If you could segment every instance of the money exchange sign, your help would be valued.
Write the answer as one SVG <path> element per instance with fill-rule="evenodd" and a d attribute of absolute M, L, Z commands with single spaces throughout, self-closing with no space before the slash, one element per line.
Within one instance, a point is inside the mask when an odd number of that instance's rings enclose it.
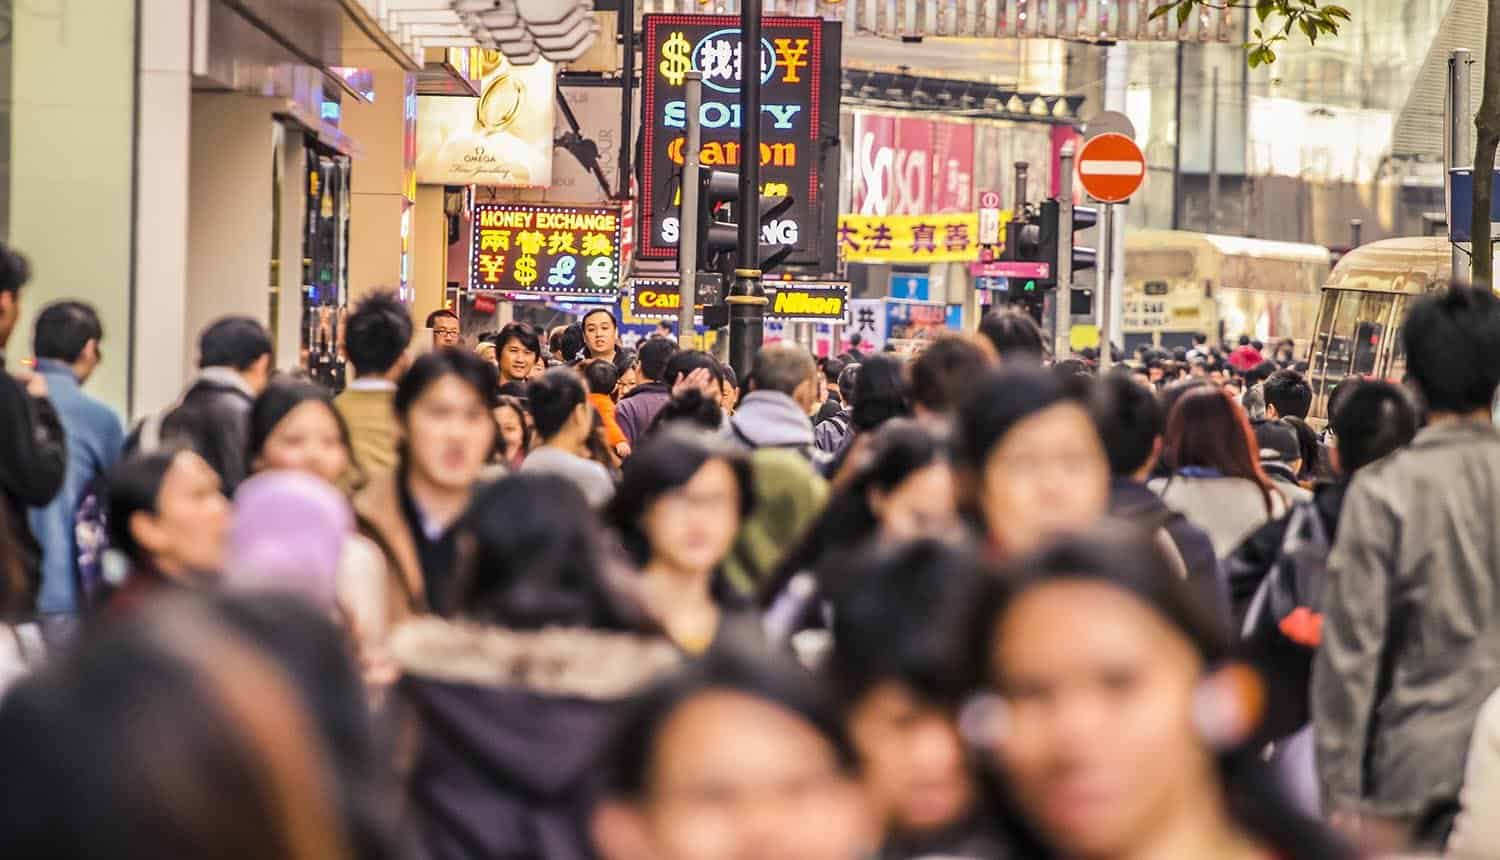
<path fill-rule="evenodd" d="M 614 298 L 619 288 L 621 227 L 618 209 L 505 203 L 474 203 L 470 289 L 544 294 L 556 297 Z"/>
<path fill-rule="evenodd" d="M 644 151 L 642 165 L 643 222 L 639 255 L 648 259 L 673 259 L 680 237 L 680 187 L 687 123 L 684 83 L 689 70 L 703 74 L 701 164 L 737 172 L 745 156 L 740 152 L 739 133 L 743 121 L 740 91 L 744 58 L 737 16 L 687 15 L 646 15 L 644 19 L 646 72 L 643 105 Z M 829 181 L 836 183 L 837 151 L 828 159 L 822 140 L 837 138 L 839 79 L 824 72 L 839 67 L 839 24 L 815 18 L 765 17 L 758 51 L 761 73 L 760 194 L 765 197 L 791 196 L 795 202 L 788 212 L 762 227 L 762 244 L 794 247 L 788 264 L 820 264 L 824 234 L 832 231 Z"/>

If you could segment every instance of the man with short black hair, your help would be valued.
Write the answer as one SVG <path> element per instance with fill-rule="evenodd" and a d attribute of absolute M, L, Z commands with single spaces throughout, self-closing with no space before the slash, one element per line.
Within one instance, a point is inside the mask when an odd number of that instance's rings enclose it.
<path fill-rule="evenodd" d="M 211 324 L 199 337 L 200 369 L 178 405 L 153 425 L 149 418 L 137 432 L 137 441 L 143 450 L 154 450 L 161 441 L 176 438 L 188 442 L 219 474 L 224 494 L 231 495 L 248 473 L 247 452 L 249 414 L 255 399 L 270 381 L 273 346 L 265 326 L 250 317 L 226 317 Z"/>
<path fill-rule="evenodd" d="M 1410 379 L 1429 409 L 1428 423 L 1407 447 L 1362 470 L 1346 494 L 1323 594 L 1324 619 L 1313 671 L 1312 709 L 1324 811 L 1339 819 L 1408 836 L 1417 851 L 1441 850 L 1457 807 L 1472 730 L 1482 704 L 1500 684 L 1500 614 L 1496 613 L 1500 551 L 1495 525 L 1500 499 L 1500 437 L 1490 412 L 1500 381 L 1500 301 L 1489 290 L 1454 286 L 1414 301 L 1400 333 Z"/>
<path fill-rule="evenodd" d="M 1291 425 L 1279 419 L 1268 419 L 1255 424 L 1253 429 L 1263 470 L 1276 488 L 1285 496 L 1288 502 L 1311 501 L 1312 493 L 1298 484 L 1297 479 L 1302 469 L 1302 453 L 1297 432 Z"/>
<path fill-rule="evenodd" d="M 1292 369 L 1280 369 L 1270 375 L 1263 384 L 1267 418 L 1294 418 L 1305 421 L 1312 405 L 1313 395 L 1311 387 L 1302 374 Z"/>
<path fill-rule="evenodd" d="M 534 374 L 541 351 L 540 335 L 529 322 L 514 321 L 503 327 L 495 338 L 500 384 L 511 382 L 527 382 Z"/>
<path fill-rule="evenodd" d="M 397 462 L 397 425 L 393 405 L 396 388 L 410 361 L 408 349 L 413 333 L 413 326 L 409 310 L 393 290 L 371 292 L 356 305 L 348 317 L 345 328 L 346 352 L 356 374 L 355 379 L 335 398 L 334 405 L 347 423 L 356 464 L 370 476 L 394 468 Z"/>
<path fill-rule="evenodd" d="M 1002 364 L 1015 363 L 1037 364 L 1043 361 L 1047 352 L 1041 330 L 1029 314 L 1014 307 L 990 311 L 980 322 L 979 333 L 991 342 Z"/>
<path fill-rule="evenodd" d="M 80 609 L 78 551 L 75 530 L 79 506 L 96 482 L 117 462 L 125 439 L 121 419 L 104 403 L 84 393 L 82 388 L 101 361 L 102 326 L 95 310 L 83 302 L 61 301 L 45 307 L 35 321 L 33 343 L 37 373 L 46 379 L 51 403 L 55 407 L 67 437 L 67 472 L 61 491 L 47 506 L 31 509 L 29 522 L 43 550 L 38 610 L 43 631 L 50 641 L 62 644 L 71 635 Z"/>
<path fill-rule="evenodd" d="M 456 312 L 446 308 L 442 308 L 429 313 L 425 325 L 432 333 L 434 349 L 455 348 L 460 346 L 462 339 L 460 321 Z"/>
<path fill-rule="evenodd" d="M 1113 373 L 1096 380 L 1090 407 L 1111 467 L 1110 515 L 1162 533 L 1169 541 L 1159 541 L 1167 555 L 1176 559 L 1184 572 L 1226 619 L 1229 611 L 1228 592 L 1211 538 L 1179 512 L 1172 510 L 1146 485 L 1162 454 L 1166 416 L 1152 389 L 1125 375 Z"/>
<path fill-rule="evenodd" d="M 8 593 L 0 587 L 0 601 L 3 611 L 24 613 L 33 608 L 32 598 L 40 579 L 42 551 L 26 517 L 26 507 L 50 504 L 64 485 L 67 472 L 67 448 L 65 432 L 51 403 L 47 399 L 49 388 L 46 376 L 23 370 L 7 372 L 4 356 L 0 353 L 0 422 L 4 423 L 6 441 L 0 448 L 0 491 L 16 544 L 12 551 L 17 555 L 27 594 Z M 20 314 L 20 291 L 29 279 L 29 265 L 23 256 L 0 244 L 0 350 L 8 344 Z"/>
<path fill-rule="evenodd" d="M 678 351 L 676 342 L 665 338 L 651 338 L 641 345 L 638 353 L 640 383 L 616 403 L 615 420 L 631 446 L 635 446 L 646 434 L 655 419 L 671 399 L 671 384 L 665 377 L 668 363 Z"/>

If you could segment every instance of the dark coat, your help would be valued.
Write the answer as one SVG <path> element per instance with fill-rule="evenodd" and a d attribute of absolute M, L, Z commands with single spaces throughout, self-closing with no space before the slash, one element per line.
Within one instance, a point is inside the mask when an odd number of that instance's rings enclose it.
<path fill-rule="evenodd" d="M 615 406 L 615 421 L 632 446 L 637 445 L 647 433 L 656 417 L 667 405 L 671 399 L 671 390 L 664 382 L 648 382 L 638 386 L 625 395 Z"/>
<path fill-rule="evenodd" d="M 163 419 L 162 439 L 183 438 L 219 473 L 225 495 L 231 496 L 248 474 L 247 452 L 249 436 L 249 415 L 255 399 L 245 390 L 210 376 L 201 375 L 184 396 L 180 404 Z"/>
<path fill-rule="evenodd" d="M 1164 530 L 1171 539 L 1188 574 L 1189 581 L 1201 590 L 1207 600 L 1227 619 L 1229 615 L 1228 588 L 1212 542 L 1208 534 L 1188 520 L 1183 514 L 1172 510 L 1145 484 L 1126 478 L 1114 478 L 1111 483 L 1109 513 L 1117 519 Z"/>
<path fill-rule="evenodd" d="M 0 492 L 4 498 L 4 515 L 18 544 L 24 576 L 33 596 L 40 583 L 41 548 L 31 530 L 26 508 L 47 506 L 61 489 L 66 478 L 67 456 L 65 432 L 55 411 L 48 401 L 30 396 L 22 385 L 8 373 L 0 358 L 0 426 L 5 430 L 0 442 Z"/>
<path fill-rule="evenodd" d="M 591 860 L 588 814 L 595 799 L 597 766 L 623 705 L 632 694 L 681 661 L 680 653 L 663 639 L 580 629 L 525 632 L 425 617 L 406 623 L 392 637 L 392 652 L 403 671 L 398 693 L 420 726 L 417 756 L 406 782 L 415 826 L 430 860 L 466 858 L 547 858 L 551 860 Z"/>

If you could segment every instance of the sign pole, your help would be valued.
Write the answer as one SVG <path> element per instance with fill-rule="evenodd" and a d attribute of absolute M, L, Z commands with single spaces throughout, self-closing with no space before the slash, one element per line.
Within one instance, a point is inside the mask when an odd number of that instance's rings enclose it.
<path fill-rule="evenodd" d="M 740 380 L 748 379 L 755 355 L 761 347 L 764 335 L 764 319 L 768 302 L 761 280 L 759 261 L 761 78 L 761 0 L 743 0 L 741 7 L 741 112 L 739 181 L 739 249 L 734 283 L 727 298 L 730 319 L 729 340 L 730 363 Z"/>
<path fill-rule="evenodd" d="M 1103 206 L 1101 221 L 1098 278 L 1094 308 L 1096 317 L 1099 321 L 1099 373 L 1103 376 L 1113 365 L 1113 356 L 1110 305 L 1114 264 L 1114 223 L 1116 204 L 1110 203 Z"/>
<path fill-rule="evenodd" d="M 1455 49 L 1450 56 L 1448 70 L 1448 85 L 1449 103 L 1447 107 L 1448 137 L 1445 153 L 1451 169 L 1471 166 L 1473 158 L 1470 143 L 1470 135 L 1473 125 L 1470 114 L 1471 70 L 1471 52 L 1467 49 Z M 1451 243 L 1451 279 L 1455 282 L 1468 280 L 1469 256 L 1457 243 Z M 1469 212 L 1449 212 L 1450 225 L 1458 219 L 1470 218 Z M 1445 182 L 1451 182 L 1449 172 L 1445 170 Z M 1474 176 L 1474 182 L 1480 181 L 1480 177 Z"/>
<path fill-rule="evenodd" d="M 1071 307 L 1074 205 L 1073 200 L 1073 166 L 1075 151 L 1073 140 L 1068 140 L 1061 149 L 1059 156 L 1059 231 L 1055 278 L 1057 285 L 1055 301 L 1056 311 L 1054 358 L 1059 360 L 1071 354 Z"/>
<path fill-rule="evenodd" d="M 685 91 L 687 136 L 681 184 L 680 230 L 678 259 L 679 271 L 679 286 L 678 341 L 680 349 L 692 349 L 696 347 L 696 332 L 694 322 L 696 299 L 696 284 L 700 205 L 699 197 L 700 185 L 702 74 L 695 70 L 686 73 Z"/>

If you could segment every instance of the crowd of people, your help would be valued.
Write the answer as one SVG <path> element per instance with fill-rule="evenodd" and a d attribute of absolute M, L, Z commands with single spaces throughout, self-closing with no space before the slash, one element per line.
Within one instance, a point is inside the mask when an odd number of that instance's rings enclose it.
<path fill-rule="evenodd" d="M 1349 378 L 1314 392 L 1289 345 L 1150 351 L 1102 375 L 1089 354 L 1053 362 L 1029 316 L 997 310 L 974 333 L 937 336 L 912 358 L 856 349 L 820 360 L 794 344 L 765 345 L 742 380 L 709 353 L 678 348 L 666 330 L 628 351 L 608 309 L 546 334 L 521 321 L 467 344 L 454 314 L 439 310 L 421 333 L 394 293 L 369 294 L 347 316 L 348 385 L 340 394 L 272 368 L 271 336 L 254 319 L 222 319 L 202 333 L 199 372 L 178 402 L 130 427 L 84 390 L 106 334 L 86 303 L 58 302 L 36 315 L 32 368 L 11 357 L 0 377 L 0 609 L 0 855 L 9 858 L 534 858 L 636 860 L 992 858 L 1344 858 L 1413 850 L 1466 858 L 1500 857 L 1500 544 L 1491 520 L 1500 502 L 1500 437 L 1490 411 L 1500 379 L 1500 300 L 1457 286 L 1415 304 L 1402 330 L 1406 381 Z M 0 347 L 12 338 L 28 275 L 23 258 L 0 253 Z"/>

